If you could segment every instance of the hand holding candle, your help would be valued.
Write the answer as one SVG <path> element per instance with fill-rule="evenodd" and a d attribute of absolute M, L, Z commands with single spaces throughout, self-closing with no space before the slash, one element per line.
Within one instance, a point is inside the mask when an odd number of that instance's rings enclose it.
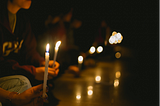
<path fill-rule="evenodd" d="M 55 46 L 55 52 L 53 62 L 53 67 L 54 67 L 57 55 L 58 49 L 61 43 L 61 41 L 58 41 Z"/>

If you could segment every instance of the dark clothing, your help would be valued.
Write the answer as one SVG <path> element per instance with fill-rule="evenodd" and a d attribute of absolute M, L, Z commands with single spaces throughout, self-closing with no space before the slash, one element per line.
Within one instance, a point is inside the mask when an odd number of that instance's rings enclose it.
<path fill-rule="evenodd" d="M 31 30 L 31 27 L 29 21 L 25 16 L 23 12 L 25 10 L 19 10 L 17 14 L 17 18 L 16 25 L 14 33 L 13 34 L 9 24 L 8 15 L 8 10 L 6 9 L 7 10 L 2 10 L 0 13 L 0 77 L 11 75 L 15 75 L 18 74 L 19 70 L 23 71 L 27 71 L 34 75 L 35 73 L 35 66 L 40 66 L 40 62 L 44 61 L 44 57 L 43 59 L 36 50 L 36 40 Z"/>

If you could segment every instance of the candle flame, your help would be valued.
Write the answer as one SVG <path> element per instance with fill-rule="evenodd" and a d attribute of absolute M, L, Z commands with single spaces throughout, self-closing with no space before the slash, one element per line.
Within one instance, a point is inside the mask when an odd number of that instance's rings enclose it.
<path fill-rule="evenodd" d="M 88 95 L 92 95 L 93 94 L 93 90 L 88 90 L 88 93 L 87 91 Z"/>
<path fill-rule="evenodd" d="M 97 49 L 97 53 L 101 53 L 103 51 L 103 47 L 101 46 L 100 45 Z"/>
<path fill-rule="evenodd" d="M 79 56 L 78 58 L 78 62 L 81 64 L 83 61 L 83 56 Z"/>
<path fill-rule="evenodd" d="M 81 99 L 81 95 L 77 95 L 76 98 L 76 99 L 80 100 L 78 99 Z"/>
<path fill-rule="evenodd" d="M 114 87 L 118 87 L 119 85 L 119 80 L 117 79 L 115 80 L 114 81 Z"/>
<path fill-rule="evenodd" d="M 118 33 L 114 31 L 111 36 L 110 35 L 109 42 L 110 44 L 114 44 L 121 43 L 121 42 L 123 38 L 123 35 L 122 37 L 121 33 L 118 32 Z"/>
<path fill-rule="evenodd" d="M 49 52 L 49 45 L 50 47 L 49 42 L 46 46 L 46 52 Z"/>
<path fill-rule="evenodd" d="M 59 50 L 58 49 L 61 43 L 61 41 L 59 41 L 56 43 L 55 50 Z"/>
<path fill-rule="evenodd" d="M 101 80 L 101 76 L 96 76 L 95 79 L 95 80 L 98 84 Z"/>
<path fill-rule="evenodd" d="M 93 54 L 95 52 L 95 48 L 96 47 L 92 46 L 89 51 L 90 54 Z"/>
<path fill-rule="evenodd" d="M 116 78 L 120 78 L 121 74 L 119 71 L 117 72 L 116 72 L 115 76 Z"/>

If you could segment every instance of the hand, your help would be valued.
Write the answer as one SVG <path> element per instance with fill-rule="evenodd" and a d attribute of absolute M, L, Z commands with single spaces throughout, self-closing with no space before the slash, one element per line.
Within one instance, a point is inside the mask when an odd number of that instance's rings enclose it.
<path fill-rule="evenodd" d="M 43 92 L 42 90 L 43 86 L 42 84 L 35 86 L 27 90 L 20 94 L 16 94 L 12 96 L 11 101 L 14 105 L 19 106 L 39 106 L 43 105 L 43 98 L 42 100 L 41 96 Z"/>
<path fill-rule="evenodd" d="M 59 63 L 55 61 L 55 67 L 53 68 L 58 69 L 60 65 Z M 49 63 L 49 67 L 53 67 L 53 60 L 50 60 Z M 41 66 L 45 66 L 45 61 L 43 61 L 42 63 L 41 61 Z"/>
<path fill-rule="evenodd" d="M 59 63 L 55 61 L 54 69 L 58 69 L 60 65 Z M 49 67 L 52 67 L 53 69 L 53 60 L 50 60 L 49 63 Z"/>
<path fill-rule="evenodd" d="M 44 80 L 44 77 L 45 67 L 38 67 L 37 66 L 36 71 L 35 79 L 40 80 Z M 58 75 L 59 69 L 57 68 L 58 69 L 54 68 L 49 68 L 48 66 L 48 77 L 49 81 L 51 78 L 52 80 L 54 76 L 55 77 Z"/>

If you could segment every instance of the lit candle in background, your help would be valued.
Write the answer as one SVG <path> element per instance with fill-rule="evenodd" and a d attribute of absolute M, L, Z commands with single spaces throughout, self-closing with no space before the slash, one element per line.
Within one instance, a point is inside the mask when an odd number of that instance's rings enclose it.
<path fill-rule="evenodd" d="M 57 55 L 58 49 L 61 43 L 61 41 L 58 41 L 55 46 L 55 52 L 53 62 L 53 67 L 54 67 Z"/>
<path fill-rule="evenodd" d="M 77 98 L 78 100 L 81 99 L 81 95 L 79 94 L 77 94 L 76 96 L 76 100 Z"/>
<path fill-rule="evenodd" d="M 95 48 L 96 47 L 92 46 L 89 51 L 90 54 L 93 54 L 95 52 Z"/>
<path fill-rule="evenodd" d="M 96 76 L 95 79 L 96 82 L 99 83 L 101 82 L 101 76 Z"/>
<path fill-rule="evenodd" d="M 103 47 L 101 46 L 100 45 L 97 49 L 97 53 L 101 53 L 103 51 Z"/>
<path fill-rule="evenodd" d="M 120 78 L 121 74 L 119 71 L 117 72 L 116 72 L 115 76 L 116 78 Z"/>
<path fill-rule="evenodd" d="M 79 56 L 78 59 L 78 64 L 79 72 L 81 70 L 81 66 L 83 62 L 83 56 Z"/>
<path fill-rule="evenodd" d="M 114 87 L 118 87 L 119 85 L 119 80 L 117 79 L 115 80 L 114 81 Z"/>
<path fill-rule="evenodd" d="M 45 58 L 45 70 L 44 75 L 43 88 L 43 98 L 47 97 L 46 96 L 46 92 L 47 82 L 48 73 L 48 69 L 49 57 L 49 45 L 48 43 L 46 47 Z"/>
<path fill-rule="evenodd" d="M 87 87 L 88 89 L 87 93 L 89 96 L 93 95 L 93 86 L 89 86 Z"/>
<path fill-rule="evenodd" d="M 122 37 L 121 33 L 118 32 L 118 33 L 114 31 L 111 36 L 110 35 L 109 42 L 110 44 L 114 44 L 121 43 L 121 42 L 123 38 L 123 35 Z"/>

